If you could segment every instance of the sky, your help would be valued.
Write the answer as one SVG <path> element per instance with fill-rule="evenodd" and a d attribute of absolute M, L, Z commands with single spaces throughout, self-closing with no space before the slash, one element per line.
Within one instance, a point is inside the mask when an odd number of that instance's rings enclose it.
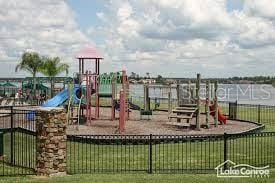
<path fill-rule="evenodd" d="M 141 0 L 42 0 L 33 1 L 29 0 L 0 0 L 0 77 L 24 77 L 29 75 L 24 72 L 15 72 L 14 68 L 20 60 L 22 54 L 27 51 L 34 51 L 46 56 L 59 56 L 62 61 L 70 65 L 70 75 L 76 73 L 78 68 L 75 56 L 79 50 L 89 45 L 93 45 L 104 57 L 101 63 L 101 73 L 119 71 L 125 68 L 128 73 L 134 72 L 143 75 L 147 72 L 154 76 L 161 75 L 167 77 L 195 77 L 197 73 L 201 73 L 203 77 L 222 77 L 268 75 L 274 76 L 275 64 L 275 0 Z"/>

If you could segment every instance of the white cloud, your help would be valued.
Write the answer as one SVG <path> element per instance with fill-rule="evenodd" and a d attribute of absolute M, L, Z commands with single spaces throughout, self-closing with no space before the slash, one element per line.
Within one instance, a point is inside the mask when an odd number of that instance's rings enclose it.
<path fill-rule="evenodd" d="M 157 74 L 182 76 L 194 76 L 196 72 L 215 77 L 220 76 L 244 75 L 267 74 L 273 74 L 271 70 L 265 71 L 269 67 L 261 63 L 273 65 L 269 60 L 275 56 L 275 27 L 272 19 L 275 8 L 272 8 L 274 3 L 266 0 L 263 1 L 251 0 L 244 1 L 244 9 L 237 11 L 228 11 L 226 0 L 186 0 L 182 1 L 174 0 L 140 0 L 138 1 L 127 0 L 123 1 L 108 1 L 104 13 L 105 23 L 100 28 L 92 27 L 93 33 L 106 39 L 102 45 L 105 50 L 106 60 L 110 63 L 116 65 L 122 64 L 127 66 L 131 71 L 144 73 L 148 71 Z M 240 72 L 240 66 L 243 66 Z"/>
<path fill-rule="evenodd" d="M 262 17 L 274 19 L 275 17 L 275 1 L 273 0 L 245 0 L 244 3 L 244 12 L 250 15 L 251 16 L 260 16 Z"/>
<path fill-rule="evenodd" d="M 45 0 L 38 0 L 34 1 L 28 0 L 12 0 L 8 1 L 0 0 L 0 43 L 1 41 L 0 50 L 0 62 L 2 67 L 0 77 L 11 76 L 23 76 L 23 73 L 14 73 L 14 67 L 16 63 L 20 58 L 23 52 L 30 50 L 36 51 L 43 55 L 56 56 L 60 56 L 62 60 L 68 63 L 72 66 L 71 70 L 75 70 L 74 54 L 79 47 L 88 42 L 87 38 L 79 29 L 74 19 L 74 15 L 72 9 L 67 5 L 65 1 Z M 6 66 L 8 62 L 10 66 Z"/>
<path fill-rule="evenodd" d="M 131 16 L 132 12 L 132 8 L 129 3 L 125 2 L 127 3 L 123 3 L 121 7 L 118 9 L 117 14 L 118 19 L 121 21 L 125 20 Z"/>
<path fill-rule="evenodd" d="M 275 67 L 273 63 L 275 56 L 275 1 L 265 0 L 245 0 L 243 10 L 233 11 L 228 11 L 226 0 L 134 0 L 110 0 L 105 2 L 105 7 L 95 14 L 103 23 L 90 28 L 86 32 L 92 38 L 103 41 L 98 46 L 105 58 L 101 65 L 102 72 L 106 71 L 121 70 L 124 66 L 129 71 L 144 73 L 148 71 L 156 75 L 179 76 L 185 77 L 194 76 L 196 72 L 200 72 L 204 75 L 213 77 L 239 75 L 274 74 L 270 68 Z M 11 69 L 24 51 L 30 49 L 46 55 L 59 56 L 72 65 L 72 71 L 76 71 L 77 62 L 73 60 L 74 53 L 82 45 L 88 42 L 88 38 L 79 30 L 73 9 L 67 5 L 66 1 L 44 0 L 33 1 L 29 0 L 14 0 L 8 1 L 0 0 L 0 62 L 4 69 L 0 75 L 4 76 L 11 73 Z"/>

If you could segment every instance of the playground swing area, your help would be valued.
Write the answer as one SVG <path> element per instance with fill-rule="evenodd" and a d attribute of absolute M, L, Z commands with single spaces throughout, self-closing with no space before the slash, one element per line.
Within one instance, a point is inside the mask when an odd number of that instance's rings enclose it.
<path fill-rule="evenodd" d="M 73 82 L 67 84 L 66 88 L 55 96 L 44 103 L 42 107 L 64 107 L 67 112 L 67 134 L 99 134 L 103 135 L 122 134 L 127 135 L 158 134 L 173 135 L 196 134 L 211 134 L 238 133 L 253 130 L 259 127 L 256 123 L 247 123 L 233 120 L 229 120 L 227 116 L 223 114 L 221 107 L 218 106 L 217 87 L 217 83 L 213 83 L 207 82 L 202 85 L 199 73 L 195 84 L 190 82 L 186 85 L 168 86 L 157 86 L 145 84 L 142 97 L 136 95 L 134 90 L 130 87 L 127 75 L 125 70 L 108 74 L 100 74 L 100 62 L 103 58 L 97 53 L 95 49 L 88 48 L 79 52 L 77 56 L 80 71 L 76 74 Z M 168 101 L 165 105 L 165 110 L 158 108 L 162 105 L 159 99 L 151 97 L 152 90 L 157 89 L 165 89 Z M 85 66 L 87 62 L 92 63 L 94 70 L 86 70 Z M 204 100 L 200 97 L 201 86 L 204 86 L 205 94 Z M 176 90 L 176 98 L 172 97 L 172 89 Z"/>

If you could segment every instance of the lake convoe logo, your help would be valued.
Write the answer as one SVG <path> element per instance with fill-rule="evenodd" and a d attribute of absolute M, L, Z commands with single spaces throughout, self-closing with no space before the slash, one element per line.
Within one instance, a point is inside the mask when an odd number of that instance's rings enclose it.
<path fill-rule="evenodd" d="M 269 166 L 261 167 L 256 167 L 246 164 L 237 164 L 230 160 L 228 160 L 224 162 L 216 167 L 215 169 L 217 172 L 217 177 L 269 177 L 269 174 L 270 172 L 268 168 L 269 168 Z"/>

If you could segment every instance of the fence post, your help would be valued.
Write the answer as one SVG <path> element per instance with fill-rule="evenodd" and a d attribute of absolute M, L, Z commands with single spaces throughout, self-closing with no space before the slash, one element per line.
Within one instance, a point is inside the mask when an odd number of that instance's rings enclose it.
<path fill-rule="evenodd" d="M 149 101 L 149 86 L 150 85 L 146 84 L 144 86 L 144 110 L 147 111 L 149 110 L 149 104 L 150 106 Z"/>
<path fill-rule="evenodd" d="M 214 124 L 216 128 L 218 124 L 218 92 L 217 94 L 218 86 L 218 81 L 215 81 L 214 88 L 214 112 L 215 110 L 214 117 Z"/>
<path fill-rule="evenodd" d="M 227 160 L 227 152 L 228 154 L 227 149 L 228 148 L 227 145 L 228 134 L 226 133 L 224 133 L 224 162 L 228 161 Z M 227 168 L 227 163 L 225 163 L 224 166 L 224 170 L 228 169 Z"/>
<path fill-rule="evenodd" d="M 258 123 L 261 123 L 261 113 L 260 115 L 261 109 L 261 105 L 258 105 Z"/>
<path fill-rule="evenodd" d="M 189 79 L 188 84 L 187 91 L 188 89 L 187 93 L 188 91 L 188 105 L 189 103 L 190 105 L 192 96 L 191 91 L 191 82 Z"/>
<path fill-rule="evenodd" d="M 169 90 L 168 95 L 168 113 L 170 114 L 172 110 L 172 106 L 171 97 L 171 93 Z"/>
<path fill-rule="evenodd" d="M 199 74 L 197 74 L 196 87 L 196 101 L 197 107 L 196 122 L 196 130 L 200 130 L 200 89 L 201 79 L 201 75 Z"/>
<path fill-rule="evenodd" d="M 177 106 L 180 106 L 180 90 L 179 92 L 180 88 L 179 80 L 177 80 L 176 90 L 177 98 Z"/>
<path fill-rule="evenodd" d="M 209 108 L 210 102 L 211 98 L 210 100 L 209 84 L 210 84 L 209 80 L 207 80 L 206 85 L 206 106 L 205 104 L 206 108 L 205 106 L 206 117 L 206 121 L 207 129 L 209 126 L 209 119 L 210 113 Z"/>
<path fill-rule="evenodd" d="M 238 117 L 238 112 L 237 114 L 238 108 L 238 103 L 236 99 L 235 104 L 235 109 L 234 113 L 235 117 L 234 115 L 234 119 L 235 121 Z"/>
<path fill-rule="evenodd" d="M 14 128 L 13 130 L 14 126 L 13 121 L 14 123 L 13 118 L 13 106 L 11 106 L 11 114 L 10 118 L 11 122 L 11 139 L 10 146 L 11 144 L 10 150 L 11 160 L 11 164 L 14 165 Z"/>
<path fill-rule="evenodd" d="M 152 174 L 152 134 L 150 134 L 149 141 L 149 173 Z"/>
<path fill-rule="evenodd" d="M 229 119 L 235 120 L 237 117 L 237 101 L 235 102 L 229 102 Z"/>
<path fill-rule="evenodd" d="M 157 108 L 157 98 L 155 96 L 154 101 L 155 106 L 154 104 L 154 110 L 158 109 Z"/>
<path fill-rule="evenodd" d="M 0 157 L 4 155 L 4 139 L 3 132 L 0 132 Z"/>

